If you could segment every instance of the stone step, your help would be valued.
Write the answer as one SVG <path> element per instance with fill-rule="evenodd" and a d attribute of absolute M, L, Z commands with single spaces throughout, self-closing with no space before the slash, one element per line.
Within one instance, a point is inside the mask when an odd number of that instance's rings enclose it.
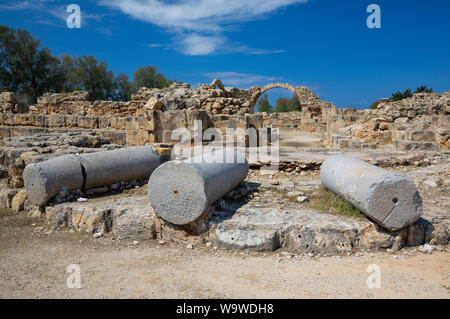
<path fill-rule="evenodd" d="M 252 209 L 248 208 L 230 212 L 231 218 L 220 220 L 214 225 L 211 233 L 215 245 L 220 248 L 251 251 L 272 251 L 282 247 L 296 253 L 309 253 L 326 255 L 345 254 L 351 253 L 355 247 L 372 250 L 395 247 L 404 244 L 413 246 L 422 244 L 428 227 L 432 227 L 429 221 L 420 219 L 412 225 L 407 227 L 407 231 L 387 232 L 366 218 L 354 218 L 336 215 L 310 210 L 301 210 L 281 211 L 277 208 Z"/>
<path fill-rule="evenodd" d="M 414 151 L 418 150 L 429 151 L 437 151 L 439 148 L 437 144 L 438 143 L 430 142 L 426 142 L 408 141 L 394 140 L 394 144 L 397 150 L 408 151 L 414 150 Z"/>
<path fill-rule="evenodd" d="M 361 150 L 374 150 L 378 148 L 378 144 L 376 143 L 361 143 Z"/>
<path fill-rule="evenodd" d="M 411 130 L 417 130 L 417 125 L 411 124 L 397 123 L 393 123 L 392 126 L 392 130 L 404 131 Z"/>
<path fill-rule="evenodd" d="M 362 140 L 358 139 L 348 138 L 342 138 L 337 141 L 337 148 L 342 149 L 360 149 L 361 147 Z"/>
<path fill-rule="evenodd" d="M 417 128 L 413 129 L 409 129 L 405 131 L 393 131 L 392 135 L 394 140 L 405 141 L 412 141 L 431 142 L 435 142 L 436 140 L 436 133 L 430 130 L 417 130 Z"/>
<path fill-rule="evenodd" d="M 64 203 L 46 207 L 46 217 L 49 223 L 56 227 L 64 227 L 71 228 L 77 231 L 92 234 L 99 233 L 105 233 L 111 231 L 117 236 L 122 239 L 130 239 L 145 240 L 154 238 L 154 221 L 147 196 L 136 196 L 132 197 L 108 198 L 93 199 L 83 203 L 75 202 Z"/>

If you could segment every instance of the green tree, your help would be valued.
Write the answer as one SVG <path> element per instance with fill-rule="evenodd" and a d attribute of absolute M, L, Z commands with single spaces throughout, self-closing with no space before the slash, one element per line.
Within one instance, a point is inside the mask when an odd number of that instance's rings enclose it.
<path fill-rule="evenodd" d="M 259 112 L 263 112 L 272 113 L 273 111 L 269 101 L 268 100 L 268 95 L 266 94 L 261 98 L 260 98 L 257 104 L 257 111 Z"/>
<path fill-rule="evenodd" d="M 60 92 L 71 92 L 84 89 L 80 77 L 80 72 L 78 72 L 78 60 L 76 57 L 72 57 L 68 54 L 63 54 L 60 58 L 59 71 L 61 80 L 60 83 Z"/>
<path fill-rule="evenodd" d="M 27 31 L 19 29 L 11 29 L 5 26 L 0 26 L 0 55 L 1 59 L 0 66 L 0 84 L 2 89 L 24 93 L 28 94 L 35 103 L 36 99 L 46 92 L 56 91 L 55 86 L 58 80 L 56 71 L 58 67 L 59 61 L 56 57 L 52 56 L 50 49 L 44 47 L 42 48 L 39 40 L 35 40 Z"/>
<path fill-rule="evenodd" d="M 274 112 L 296 112 L 301 111 L 301 106 L 299 102 L 297 97 L 294 95 L 291 99 L 285 98 L 280 98 L 278 99 L 275 107 Z"/>
<path fill-rule="evenodd" d="M 107 100 L 114 99 L 114 98 L 116 91 L 116 86 L 115 77 L 113 71 L 108 71 L 104 74 L 103 85 L 103 97 Z"/>
<path fill-rule="evenodd" d="M 278 113 L 284 112 L 288 112 L 289 110 L 289 99 L 285 98 L 278 98 L 276 104 L 275 109 L 274 107 L 274 112 L 280 112 Z"/>
<path fill-rule="evenodd" d="M 113 73 L 107 70 L 107 63 L 103 61 L 98 62 L 96 58 L 92 56 L 83 56 L 78 58 L 77 63 L 77 74 L 84 90 L 88 91 L 92 100 L 107 100 L 111 97 L 114 90 L 113 87 Z"/>
<path fill-rule="evenodd" d="M 290 109 L 294 110 L 292 111 L 298 111 L 299 113 L 302 109 L 301 105 L 296 95 L 295 95 L 291 98 L 290 103 Z"/>
<path fill-rule="evenodd" d="M 131 95 L 134 93 L 134 89 L 133 82 L 132 84 L 129 80 L 129 76 L 123 73 L 119 73 L 115 79 L 115 84 L 116 90 L 115 94 L 114 99 L 120 101 L 127 101 L 131 99 Z"/>
<path fill-rule="evenodd" d="M 162 74 L 157 71 L 157 67 L 153 66 L 144 66 L 138 68 L 133 74 L 133 79 L 136 90 L 142 87 L 153 88 L 164 88 L 170 86 L 173 82 L 165 78 L 163 74 Z"/>
<path fill-rule="evenodd" d="M 13 35 L 9 28 L 4 26 L 0 26 L 0 89 L 3 91 L 13 91 L 17 90 L 17 82 L 14 81 L 12 74 L 13 71 L 12 68 L 13 67 L 12 62 L 8 54 L 9 43 L 13 42 Z"/>
<path fill-rule="evenodd" d="M 108 100 L 112 99 L 125 101 L 131 99 L 131 94 L 136 92 L 138 88 L 145 86 L 151 88 L 162 88 L 170 86 L 174 81 L 168 79 L 153 66 L 139 67 L 134 74 L 134 81 L 130 82 L 127 75 L 121 73 L 116 77 L 113 72 L 109 70 L 106 62 L 98 60 L 92 56 L 73 57 L 68 54 L 63 54 L 59 59 L 51 55 L 51 51 L 46 47 L 41 48 L 40 40 L 35 40 L 26 30 L 12 29 L 6 26 L 0 26 L 0 91 L 9 91 L 25 93 L 31 97 L 30 101 L 36 102 L 37 98 L 47 92 L 71 92 L 79 90 L 84 90 L 90 92 L 90 98 L 94 100 Z"/>
<path fill-rule="evenodd" d="M 162 88 L 169 87 L 175 81 L 169 80 L 167 80 L 162 73 L 157 73 L 155 81 L 155 87 L 160 89 Z"/>

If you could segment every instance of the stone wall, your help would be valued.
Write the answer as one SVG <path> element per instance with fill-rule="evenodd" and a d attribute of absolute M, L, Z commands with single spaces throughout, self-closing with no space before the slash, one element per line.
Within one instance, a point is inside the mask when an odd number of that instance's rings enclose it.
<path fill-rule="evenodd" d="M 0 114 L 0 141 L 4 138 L 45 133 L 80 131 L 93 132 L 99 136 L 106 138 L 112 143 L 125 146 L 136 146 L 157 143 L 168 143 L 173 142 L 171 136 L 174 129 L 185 128 L 191 131 L 193 136 L 196 121 L 202 121 L 202 132 L 211 127 L 216 127 L 225 133 L 227 127 L 245 129 L 252 127 L 258 129 L 263 126 L 262 116 L 255 114 L 233 115 L 211 115 L 202 110 L 175 110 L 173 111 L 146 111 L 137 116 L 120 117 L 108 116 L 92 116 L 51 114 L 47 115 L 26 113 L 22 114 L 4 113 Z"/>
<path fill-rule="evenodd" d="M 327 128 L 327 146 L 340 149 L 351 148 L 355 149 L 364 148 L 394 148 L 398 150 L 427 150 L 450 149 L 450 91 L 441 94 L 429 93 L 418 93 L 409 98 L 398 101 L 383 99 L 376 110 L 338 109 L 338 113 L 328 119 Z"/>
<path fill-rule="evenodd" d="M 11 113 L 27 113 L 28 111 L 28 99 L 27 95 L 9 92 L 2 92 L 4 93 L 0 93 L 0 110 L 4 113 L 10 112 Z"/>
<path fill-rule="evenodd" d="M 261 114 L 263 118 L 263 126 L 267 127 L 283 129 L 296 129 L 309 132 L 313 132 L 326 133 L 327 129 L 327 121 L 320 116 L 314 116 L 310 113 L 298 112 L 287 112 L 285 113 L 273 113 L 269 114 L 265 113 L 255 113 L 257 114 Z"/>
<path fill-rule="evenodd" d="M 115 144 L 131 146 L 157 142 L 167 143 L 171 141 L 171 134 L 174 129 L 185 127 L 193 131 L 195 120 L 203 120 L 203 130 L 209 127 L 218 127 L 225 136 L 226 128 L 270 127 L 284 129 L 295 129 L 322 134 L 324 146 L 328 148 L 345 149 L 375 149 L 383 148 L 403 150 L 437 150 L 450 148 L 450 91 L 442 94 L 420 93 L 400 101 L 382 100 L 376 110 L 357 110 L 352 108 L 338 109 L 330 102 L 320 100 L 312 91 L 304 87 L 293 87 L 287 84 L 275 83 L 262 87 L 253 87 L 246 90 L 224 87 L 220 80 L 215 80 L 210 84 L 200 84 L 198 89 L 191 88 L 189 84 L 174 83 L 170 88 L 158 89 L 141 88 L 128 102 L 104 101 L 91 101 L 87 92 L 47 94 L 39 98 L 37 104 L 26 107 L 26 96 L 7 92 L 0 94 L 0 105 L 3 111 L 0 117 L 0 138 L 51 131 L 79 129 L 94 130 Z M 262 114 L 253 114 L 254 103 L 266 91 L 278 87 L 286 88 L 297 95 L 303 108 L 301 112 Z"/>
<path fill-rule="evenodd" d="M 253 113 L 253 109 L 250 105 L 250 93 L 245 90 L 234 88 L 225 88 L 218 79 L 207 85 L 201 83 L 198 89 L 190 88 L 190 84 L 176 83 L 172 84 L 170 87 L 161 89 L 155 88 L 150 89 L 144 87 L 140 88 L 137 94 L 132 95 L 131 101 L 124 102 L 110 101 L 90 101 L 88 92 L 58 93 L 54 93 L 46 94 L 38 99 L 37 104 L 30 107 L 31 114 L 59 114 L 66 115 L 75 114 L 89 116 L 113 115 L 118 116 L 135 116 L 148 111 L 160 110 L 162 111 L 185 110 L 192 110 L 207 111 L 212 114 L 249 114 Z"/>
<path fill-rule="evenodd" d="M 303 113 L 307 113 L 314 117 L 321 117 L 322 113 L 330 110 L 334 113 L 335 108 L 333 104 L 322 100 L 306 87 L 293 87 L 288 84 L 278 83 L 273 83 L 261 88 L 257 86 L 246 89 L 241 89 L 233 87 L 224 87 L 220 80 L 216 79 L 210 84 L 200 84 L 198 88 L 191 88 L 189 84 L 179 83 L 173 83 L 170 87 L 161 89 L 141 87 L 137 93 L 132 96 L 131 101 L 124 102 L 110 101 L 91 101 L 88 92 L 56 93 L 49 93 L 39 98 L 37 104 L 30 106 L 31 114 L 62 114 L 66 115 L 75 114 L 89 116 L 114 115 L 119 116 L 134 116 L 150 110 L 172 111 L 177 110 L 195 110 L 206 111 L 213 115 L 223 114 L 228 115 L 235 115 L 252 114 L 258 98 L 265 92 L 274 88 L 285 88 L 296 94 L 302 106 Z"/>

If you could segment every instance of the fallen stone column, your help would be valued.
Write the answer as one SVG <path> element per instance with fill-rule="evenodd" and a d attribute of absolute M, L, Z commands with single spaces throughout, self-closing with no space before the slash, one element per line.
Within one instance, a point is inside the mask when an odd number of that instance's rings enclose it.
<path fill-rule="evenodd" d="M 149 180 L 148 187 L 149 200 L 157 215 L 163 219 L 175 225 L 184 225 L 195 221 L 208 210 L 210 205 L 222 197 L 246 179 L 249 167 L 246 157 L 241 153 L 226 149 L 210 153 L 184 161 L 173 161 L 165 163 L 155 170 Z"/>
<path fill-rule="evenodd" d="M 82 167 L 78 158 L 76 155 L 63 155 L 43 162 L 27 165 L 23 172 L 23 177 L 28 199 L 35 204 L 40 206 L 46 203 L 63 188 L 66 187 L 72 190 L 82 189 L 83 183 L 83 174 Z"/>
<path fill-rule="evenodd" d="M 320 172 L 320 180 L 325 187 L 346 199 L 367 216 L 388 230 L 395 231 L 413 223 L 419 218 L 422 212 L 422 200 L 417 190 L 413 181 L 404 175 L 393 173 L 378 167 L 348 156 L 342 155 L 338 155 L 329 158 L 323 163 Z"/>
<path fill-rule="evenodd" d="M 161 164 L 160 157 L 154 152 L 150 146 L 140 146 L 136 147 L 129 147 L 111 151 L 79 154 L 80 162 L 86 175 L 84 189 L 88 189 L 113 184 L 117 182 L 149 177 L 156 168 Z"/>
<path fill-rule="evenodd" d="M 127 181 L 135 179 L 148 177 L 161 163 L 159 156 L 155 154 L 150 146 L 143 146 L 141 147 L 133 147 L 110 151 L 92 153 L 80 155 L 65 155 L 46 161 L 27 165 L 23 173 L 24 182 L 28 197 L 34 204 L 41 206 L 45 204 L 63 188 L 66 187 L 72 190 L 80 189 L 84 190 L 96 187 L 105 186 L 121 181 Z"/>

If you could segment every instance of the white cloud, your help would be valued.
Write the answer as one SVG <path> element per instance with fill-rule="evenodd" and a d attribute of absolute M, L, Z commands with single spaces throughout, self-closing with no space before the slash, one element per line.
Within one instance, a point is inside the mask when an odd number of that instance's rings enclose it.
<path fill-rule="evenodd" d="M 23 10 L 28 8 L 28 4 L 26 0 L 25 2 L 19 2 L 13 3 L 7 4 L 9 3 L 4 4 L 0 4 L 0 10 L 8 10 L 10 11 Z"/>
<path fill-rule="evenodd" d="M 163 45 L 159 43 L 152 43 L 150 44 L 149 44 L 144 45 L 150 48 L 155 48 L 162 47 Z"/>
<path fill-rule="evenodd" d="M 18 1 L 7 3 L 1 4 L 0 6 L 0 10 L 16 11 L 32 9 L 38 9 L 42 8 L 44 2 L 53 2 L 53 0 L 26 0 L 24 1 Z"/>
<path fill-rule="evenodd" d="M 162 27 L 175 34 L 175 38 L 181 51 L 190 55 L 205 55 L 219 52 L 226 53 L 265 54 L 284 52 L 282 50 L 273 50 L 253 49 L 246 46 L 227 46 L 226 51 L 224 44 L 228 39 L 222 34 L 233 24 L 264 18 L 278 10 L 296 4 L 305 3 L 309 0 L 172 0 L 168 1 L 158 0 L 99 0 L 100 4 L 120 11 L 136 19 Z"/>
<path fill-rule="evenodd" d="M 248 87 L 256 85 L 265 84 L 272 82 L 282 81 L 283 79 L 279 77 L 268 76 L 253 74 L 233 72 L 215 72 L 213 73 L 206 73 L 202 75 L 206 77 L 212 79 L 218 78 L 222 81 L 224 85 L 229 85 L 241 87 L 247 86 Z"/>
<path fill-rule="evenodd" d="M 271 13 L 276 10 L 294 4 L 307 2 L 307 0 L 230 0 L 181 0 L 175 1 L 147 0 L 99 0 L 100 4 L 117 9 L 137 19 L 154 24 L 159 26 L 171 28 L 180 28 L 184 30 L 203 31 L 221 30 L 224 24 L 253 20 L 265 14 Z"/>
<path fill-rule="evenodd" d="M 238 45 L 232 46 L 234 45 L 227 45 L 227 47 L 222 48 L 222 51 L 226 53 L 240 53 L 254 55 L 273 54 L 277 54 L 287 52 L 284 50 L 277 50 L 257 49 L 246 46 Z"/>
<path fill-rule="evenodd" d="M 181 36 L 182 38 L 179 42 L 179 50 L 187 55 L 208 55 L 214 53 L 225 41 L 223 37 L 217 36 L 207 36 L 196 34 L 189 34 L 187 35 Z"/>

